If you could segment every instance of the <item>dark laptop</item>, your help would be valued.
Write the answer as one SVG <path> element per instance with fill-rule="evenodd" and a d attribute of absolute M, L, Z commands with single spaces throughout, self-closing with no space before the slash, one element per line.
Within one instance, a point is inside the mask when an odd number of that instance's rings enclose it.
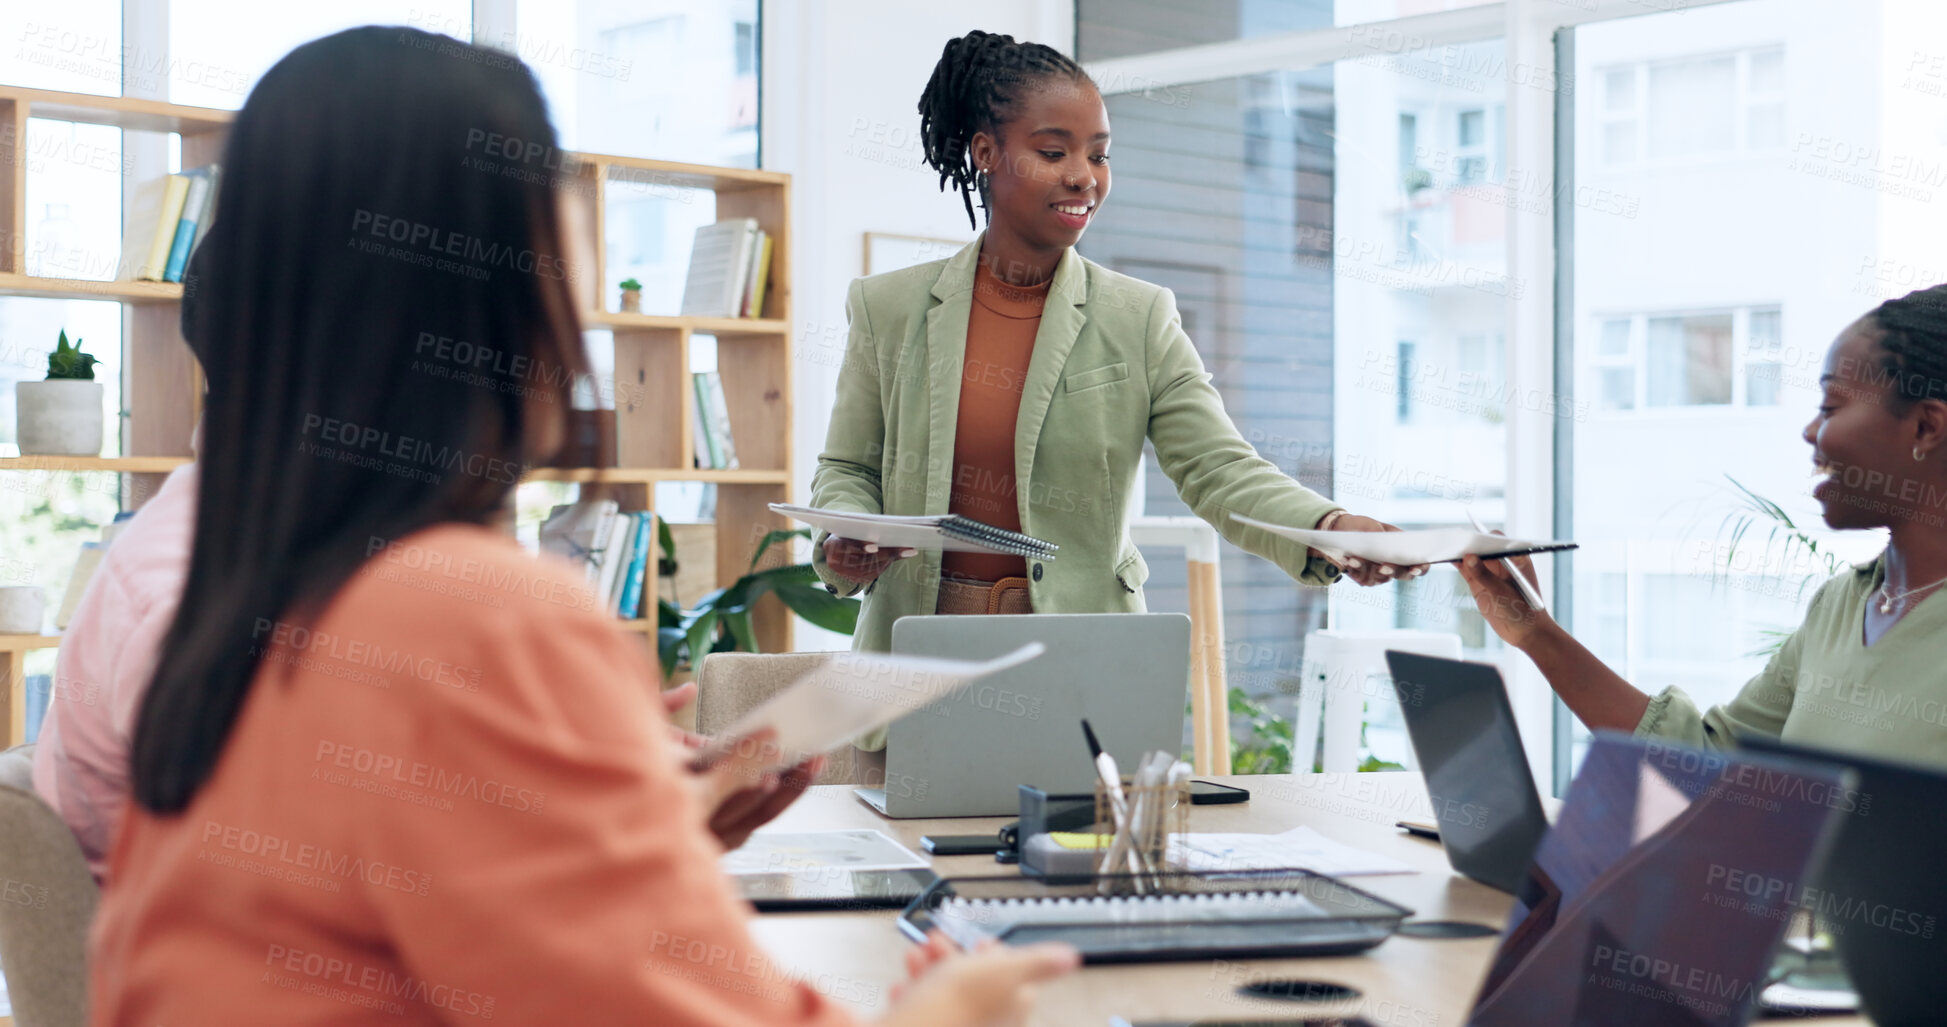
<path fill-rule="evenodd" d="M 1495 666 L 1388 650 L 1386 656 L 1415 755 L 1424 776 L 1442 844 L 1455 871 L 1499 890 L 1514 892 L 1520 884 L 1548 824 L 1516 726 L 1502 678 Z"/>
<path fill-rule="evenodd" d="M 1850 769 L 1857 776 L 1856 791 L 1829 797 L 1838 813 L 1836 835 L 1822 869 L 1811 878 L 1800 905 L 1813 911 L 1822 929 L 1830 933 L 1866 1015 L 1880 1025 L 1940 1023 L 1943 1013 L 1939 979 L 1947 962 L 1947 876 L 1947 775 L 1937 770 L 1758 737 L 1739 739 L 1741 751 L 1764 753 L 1825 767 Z"/>
<path fill-rule="evenodd" d="M 1793 914 L 1797 895 L 1818 864 L 1842 814 L 1826 800 L 1849 789 L 1856 778 L 1842 767 L 1696 749 L 1602 731 L 1593 739 L 1556 822 L 1537 850 L 1467 1022 L 1473 1027 L 1526 1027 L 1537 1024 L 1573 1024 L 1579 1027 L 1732 1027 L 1748 1022 L 1765 984 L 1771 957 Z"/>

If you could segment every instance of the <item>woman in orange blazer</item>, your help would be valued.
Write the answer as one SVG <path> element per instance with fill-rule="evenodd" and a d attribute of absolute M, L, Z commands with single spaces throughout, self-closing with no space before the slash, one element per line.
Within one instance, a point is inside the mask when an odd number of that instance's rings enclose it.
<path fill-rule="evenodd" d="M 849 1023 L 851 1015 L 756 948 L 667 728 L 648 661 L 597 610 L 572 568 L 539 562 L 487 525 L 527 466 L 560 450 L 573 378 L 586 372 L 557 217 L 554 137 L 530 72 L 513 57 L 414 30 L 362 28 L 303 45 L 266 73 L 231 127 L 223 188 L 196 291 L 208 389 L 194 547 L 183 597 L 137 719 L 131 765 L 135 796 L 114 848 L 92 948 L 92 1017 L 97 1024 L 602 1023 L 753 1026 Z M 880 1022 L 913 1025 L 1007 1023 L 1021 1015 L 1030 983 L 1074 966 L 1073 950 L 1047 948 L 954 955 L 936 940 L 907 959 L 918 977 Z M 872 1006 L 877 988 L 850 984 L 835 997 Z"/>

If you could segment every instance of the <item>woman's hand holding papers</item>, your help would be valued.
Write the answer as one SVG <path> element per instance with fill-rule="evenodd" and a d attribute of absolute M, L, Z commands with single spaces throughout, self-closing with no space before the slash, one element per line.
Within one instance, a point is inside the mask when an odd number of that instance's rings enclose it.
<path fill-rule="evenodd" d="M 881 547 L 869 542 L 834 536 L 826 538 L 824 550 L 828 565 L 834 572 L 861 585 L 874 581 L 894 560 L 914 556 L 917 550 L 901 547 Z"/>
<path fill-rule="evenodd" d="M 766 769 L 775 765 L 778 752 L 771 729 L 764 730 L 705 760 L 706 738 L 670 725 L 690 785 L 706 812 L 708 828 L 728 850 L 741 846 L 754 830 L 776 817 L 806 790 L 826 764 L 823 756 L 812 757 L 781 773 Z M 661 694 L 666 714 L 673 715 L 695 697 L 696 685 L 690 682 Z"/>
<path fill-rule="evenodd" d="M 1429 568 L 1425 565 L 1402 567 L 1386 564 L 1373 564 L 1355 557 L 1338 557 L 1321 553 L 1327 560 L 1340 567 L 1347 577 L 1362 586 L 1373 586 L 1392 581 L 1404 581 L 1425 574 Z M 1321 521 L 1321 529 L 1329 522 L 1329 531 L 1398 532 L 1400 528 L 1375 519 L 1340 511 L 1336 519 L 1327 514 L 1327 521 Z"/>
<path fill-rule="evenodd" d="M 912 981 L 893 987 L 893 1008 L 877 1023 L 882 1027 L 1011 1027 L 1025 1023 L 1037 983 L 1072 972 L 1080 963 L 1078 952 L 1066 944 L 1048 943 L 1012 948 L 991 940 L 972 953 L 963 952 L 941 933 L 934 930 L 923 944 L 906 952 L 906 966 Z"/>

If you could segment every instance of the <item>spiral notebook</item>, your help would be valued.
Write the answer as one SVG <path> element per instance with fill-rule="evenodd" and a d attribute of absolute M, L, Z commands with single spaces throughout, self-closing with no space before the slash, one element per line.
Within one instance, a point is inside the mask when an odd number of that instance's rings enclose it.
<path fill-rule="evenodd" d="M 913 516 L 857 513 L 786 504 L 772 503 L 770 510 L 837 536 L 892 547 L 1002 553 L 1046 561 L 1054 559 L 1058 546 L 1053 543 L 955 514 Z"/>
<path fill-rule="evenodd" d="M 1148 891 L 1136 894 L 1130 874 L 1093 877 L 1003 877 L 944 879 L 931 886 L 902 915 L 901 930 L 917 940 L 936 928 L 967 949 L 993 937 L 1013 946 L 1058 940 L 1074 945 L 1088 963 L 1343 954 L 1366 950 L 1385 940 L 1411 911 L 1327 876 L 1294 868 L 1263 871 L 1145 875 Z"/>

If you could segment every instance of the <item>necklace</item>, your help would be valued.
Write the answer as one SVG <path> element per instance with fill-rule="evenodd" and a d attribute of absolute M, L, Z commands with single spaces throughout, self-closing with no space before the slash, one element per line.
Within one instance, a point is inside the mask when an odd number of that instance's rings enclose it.
<path fill-rule="evenodd" d="M 1878 605 L 1879 612 L 1883 614 L 1890 614 L 1894 603 L 1917 593 L 1931 589 L 1947 583 L 1947 577 L 1934 582 L 1915 588 L 1902 591 L 1896 594 L 1889 594 L 1885 583 L 1876 593 L 1881 596 L 1882 600 Z"/>

